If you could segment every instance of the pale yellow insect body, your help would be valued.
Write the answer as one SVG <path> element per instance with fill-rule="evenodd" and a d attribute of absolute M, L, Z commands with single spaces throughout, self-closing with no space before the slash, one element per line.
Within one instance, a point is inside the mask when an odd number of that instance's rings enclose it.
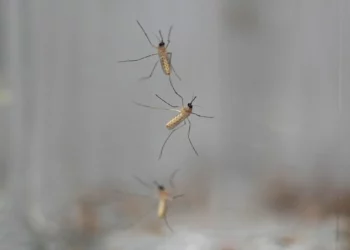
<path fill-rule="evenodd" d="M 165 75 L 170 75 L 171 73 L 171 67 L 169 59 L 167 50 L 166 49 L 163 44 L 163 46 L 160 46 L 156 49 L 158 50 L 158 54 L 161 66 L 163 71 Z"/>
<path fill-rule="evenodd" d="M 165 191 L 160 191 L 160 197 L 158 205 L 158 213 L 157 213 L 159 218 L 164 218 L 166 216 L 167 208 L 167 203 L 169 199 L 169 194 Z"/>
<path fill-rule="evenodd" d="M 182 122 L 190 116 L 192 112 L 192 107 L 188 107 L 182 107 L 179 114 L 177 115 L 166 124 L 166 127 L 170 130 L 174 129 L 176 127 Z"/>
<path fill-rule="evenodd" d="M 165 200 L 160 200 L 158 206 L 158 217 L 160 218 L 164 218 L 165 214 L 166 214 L 167 206 L 167 201 Z"/>

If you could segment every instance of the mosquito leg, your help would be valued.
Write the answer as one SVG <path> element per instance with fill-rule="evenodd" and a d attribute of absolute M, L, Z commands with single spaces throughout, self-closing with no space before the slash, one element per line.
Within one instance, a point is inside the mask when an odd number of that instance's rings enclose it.
<path fill-rule="evenodd" d="M 197 156 L 198 156 L 198 153 L 195 148 L 190 138 L 191 124 L 190 120 L 188 119 L 187 119 L 189 123 L 188 135 L 188 139 L 193 149 Z"/>
<path fill-rule="evenodd" d="M 118 61 L 119 63 L 128 62 L 133 62 L 142 60 L 152 56 L 159 55 L 156 53 L 152 54 L 151 54 L 144 57 L 138 59 L 134 59 L 128 60 Z"/>
<path fill-rule="evenodd" d="M 138 20 L 137 21 L 138 24 L 142 30 L 148 41 L 152 47 L 157 48 L 157 47 L 153 45 L 148 36 L 144 29 Z"/>
<path fill-rule="evenodd" d="M 175 70 L 172 64 L 171 67 L 172 70 L 175 74 L 177 78 L 181 81 L 181 78 L 180 77 Z"/>
<path fill-rule="evenodd" d="M 172 52 L 168 52 L 167 54 L 169 55 L 169 63 L 171 67 L 171 69 L 175 74 L 177 78 L 181 81 L 181 78 L 180 77 L 175 70 L 172 64 Z"/>
<path fill-rule="evenodd" d="M 181 128 L 186 125 L 185 121 L 182 125 L 174 129 L 170 132 L 168 136 L 164 142 L 162 146 L 158 160 L 160 160 L 162 156 L 163 150 L 167 142 L 173 133 Z"/>
<path fill-rule="evenodd" d="M 168 42 L 166 46 L 167 49 L 170 43 L 170 39 L 171 33 L 173 26 L 170 26 L 168 34 Z"/>
<path fill-rule="evenodd" d="M 138 177 L 136 176 L 132 176 L 137 180 L 143 185 L 149 189 L 152 189 L 152 186 L 146 183 Z"/>
<path fill-rule="evenodd" d="M 155 107 L 143 104 L 133 101 L 133 103 L 139 106 L 145 107 L 147 108 L 161 110 L 174 111 L 180 113 L 181 113 L 181 110 L 172 109 L 166 108 Z"/>
<path fill-rule="evenodd" d="M 174 189 L 175 189 L 175 185 L 174 185 L 173 181 L 175 177 L 175 176 L 180 169 L 176 169 L 171 175 L 169 181 L 170 186 Z"/>
<path fill-rule="evenodd" d="M 164 219 L 165 223 L 169 230 L 173 233 L 174 232 L 172 228 L 170 226 L 167 219 L 167 218 L 166 214 L 163 219 Z"/>
<path fill-rule="evenodd" d="M 169 81 L 172 88 L 176 95 L 180 97 L 181 99 L 182 106 L 184 106 L 184 103 L 183 98 L 176 90 L 173 85 L 170 74 L 169 76 Z"/>
<path fill-rule="evenodd" d="M 151 78 L 157 65 L 158 65 L 159 61 L 157 61 L 154 66 L 149 76 L 143 77 L 142 76 L 141 80 L 145 80 Z"/>
<path fill-rule="evenodd" d="M 160 99 L 162 101 L 168 105 L 173 108 L 177 108 L 180 106 L 176 106 L 169 103 L 162 98 L 157 94 L 156 93 L 156 97 Z"/>
<path fill-rule="evenodd" d="M 179 194 L 181 195 L 176 195 L 172 197 L 173 200 L 184 196 L 184 194 Z"/>
<path fill-rule="evenodd" d="M 206 116 L 200 115 L 196 113 L 192 112 L 191 114 L 195 115 L 202 118 L 215 118 L 211 116 Z"/>

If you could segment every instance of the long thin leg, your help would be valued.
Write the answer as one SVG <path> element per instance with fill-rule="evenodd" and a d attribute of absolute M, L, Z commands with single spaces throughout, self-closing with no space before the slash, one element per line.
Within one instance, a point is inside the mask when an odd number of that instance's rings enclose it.
<path fill-rule="evenodd" d="M 172 52 L 168 52 L 167 54 L 169 55 L 169 63 L 173 72 L 174 72 L 177 78 L 181 81 L 181 78 L 180 77 L 175 70 L 172 64 Z"/>
<path fill-rule="evenodd" d="M 187 124 L 186 123 L 184 120 L 184 123 L 180 126 L 171 131 L 168 136 L 164 142 L 162 146 L 158 160 L 160 160 L 160 159 L 162 156 L 163 150 L 165 146 L 165 145 L 173 133 Z"/>
<path fill-rule="evenodd" d="M 169 179 L 169 183 L 171 187 L 175 189 L 175 185 L 174 185 L 173 181 L 175 177 L 175 176 L 180 169 L 176 169 L 171 175 Z"/>
<path fill-rule="evenodd" d="M 136 176 L 132 176 L 137 180 L 143 185 L 149 189 L 152 189 L 152 185 L 151 187 L 150 185 L 146 183 L 138 177 Z"/>
<path fill-rule="evenodd" d="M 134 59 L 128 60 L 118 61 L 118 63 L 128 62 L 132 62 L 139 61 L 152 56 L 158 55 L 159 54 L 155 53 L 138 59 Z"/>
<path fill-rule="evenodd" d="M 175 70 L 172 64 L 170 65 L 172 70 L 178 79 L 181 81 L 181 78 L 180 77 Z"/>
<path fill-rule="evenodd" d="M 181 112 L 180 110 L 165 108 L 155 107 L 143 104 L 133 101 L 133 103 L 139 106 L 145 107 L 147 108 L 161 110 L 174 111 L 179 113 Z"/>
<path fill-rule="evenodd" d="M 148 36 L 144 29 L 138 20 L 137 21 L 138 25 L 139 25 L 147 39 L 152 47 L 157 48 L 157 47 L 153 45 Z"/>
<path fill-rule="evenodd" d="M 171 25 L 169 29 L 168 36 L 168 42 L 166 46 L 167 49 L 170 43 L 170 37 L 173 26 Z"/>
<path fill-rule="evenodd" d="M 162 101 L 168 105 L 173 108 L 178 108 L 179 106 L 172 105 L 166 101 L 157 94 L 156 93 L 156 97 L 157 97 Z"/>
<path fill-rule="evenodd" d="M 154 66 L 149 76 L 143 77 L 142 76 L 141 80 L 145 80 L 151 78 L 155 69 L 159 62 L 160 61 L 157 61 Z"/>
<path fill-rule="evenodd" d="M 173 200 L 184 196 L 184 194 L 179 194 L 181 195 L 176 195 L 172 197 Z"/>
<path fill-rule="evenodd" d="M 200 115 L 196 113 L 192 112 L 191 114 L 195 115 L 202 118 L 215 118 L 212 116 L 206 116 Z"/>
<path fill-rule="evenodd" d="M 197 156 L 198 156 L 198 153 L 195 148 L 190 138 L 191 124 L 190 120 L 188 119 L 187 119 L 189 123 L 188 138 L 189 141 L 193 149 Z"/>
<path fill-rule="evenodd" d="M 181 99 L 182 106 L 184 106 L 184 104 L 183 97 L 178 93 L 174 87 L 171 79 L 171 75 L 169 75 L 169 81 L 172 88 L 176 95 L 180 97 Z"/>
<path fill-rule="evenodd" d="M 170 226 L 168 222 L 167 217 L 168 216 L 164 215 L 164 218 L 163 218 L 165 222 L 165 223 L 169 230 L 173 233 L 174 232 L 172 228 Z"/>

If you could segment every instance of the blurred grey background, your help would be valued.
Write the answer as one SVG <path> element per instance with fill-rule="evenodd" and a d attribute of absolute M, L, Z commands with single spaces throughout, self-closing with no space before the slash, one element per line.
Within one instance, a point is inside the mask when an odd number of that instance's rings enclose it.
<path fill-rule="evenodd" d="M 226 198 L 242 195 L 245 188 L 252 187 L 256 178 L 268 175 L 277 170 L 309 181 L 315 178 L 315 171 L 322 170 L 339 184 L 345 183 L 350 175 L 349 133 L 350 59 L 350 2 L 345 0 L 312 0 L 308 1 L 248 0 L 135 1 L 89 0 L 80 1 L 62 0 L 0 0 L 0 88 L 12 89 L 13 103 L 0 107 L 0 181 L 14 207 L 12 211 L 17 216 L 7 217 L 18 242 L 29 238 L 15 222 L 33 204 L 38 204 L 49 219 L 56 217 L 61 206 L 79 190 L 110 183 L 117 183 L 121 180 L 136 189 L 143 189 L 131 176 L 136 175 L 150 181 L 161 178 L 166 179 L 177 168 L 183 168 L 183 175 L 192 168 L 210 174 L 210 207 L 214 210 L 231 206 L 232 200 Z M 160 28 L 166 35 L 170 26 L 174 24 L 169 49 L 173 54 L 173 64 L 182 81 L 173 78 L 175 88 L 188 100 L 196 94 L 196 112 L 205 115 L 214 115 L 215 119 L 191 118 L 192 126 L 191 138 L 200 156 L 194 154 L 187 140 L 186 127 L 175 133 L 165 148 L 162 159 L 158 161 L 159 150 L 168 133 L 165 124 L 175 113 L 147 109 L 134 105 L 132 101 L 163 107 L 163 103 L 155 98 L 156 92 L 171 103 L 179 104 L 179 98 L 172 92 L 167 78 L 158 67 L 150 80 L 138 81 L 150 73 L 156 58 L 151 58 L 133 63 L 116 63 L 120 60 L 140 58 L 154 52 L 135 21 L 140 21 L 152 40 L 157 41 L 154 35 Z M 6 237 L 0 242 L 10 242 L 13 238 Z"/>

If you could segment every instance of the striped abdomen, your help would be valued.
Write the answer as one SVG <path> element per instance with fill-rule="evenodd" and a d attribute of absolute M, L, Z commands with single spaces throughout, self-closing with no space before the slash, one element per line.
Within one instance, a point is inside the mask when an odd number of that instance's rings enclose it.
<path fill-rule="evenodd" d="M 172 119 L 166 124 L 166 127 L 170 130 L 174 129 L 176 127 L 187 118 L 188 118 L 192 111 L 193 110 L 188 108 L 188 107 L 184 107 L 180 110 L 182 111 Z"/>
<path fill-rule="evenodd" d="M 171 71 L 171 66 L 169 61 L 168 54 L 165 48 L 158 48 L 158 53 L 161 66 L 163 71 L 165 75 L 170 75 Z"/>

